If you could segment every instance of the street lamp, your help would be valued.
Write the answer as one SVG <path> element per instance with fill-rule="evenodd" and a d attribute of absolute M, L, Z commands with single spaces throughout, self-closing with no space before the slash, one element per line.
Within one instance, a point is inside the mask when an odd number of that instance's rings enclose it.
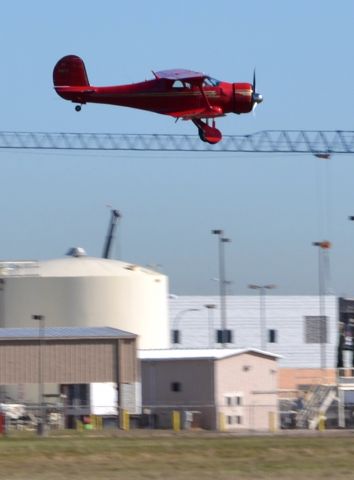
<path fill-rule="evenodd" d="M 251 284 L 247 287 L 259 291 L 259 304 L 260 326 L 261 348 L 262 350 L 266 350 L 267 341 L 266 338 L 266 309 L 265 300 L 266 290 L 274 289 L 276 286 L 272 284 L 261 285 Z"/>
<path fill-rule="evenodd" d="M 199 309 L 197 308 L 187 308 L 178 312 L 175 316 L 173 322 L 174 329 L 172 331 L 172 343 L 175 344 L 180 344 L 181 342 L 181 337 L 179 329 L 180 320 L 186 313 L 190 312 L 199 311 Z"/>
<path fill-rule="evenodd" d="M 224 244 L 231 242 L 231 239 L 223 237 L 223 230 L 219 229 L 215 229 L 211 231 L 211 233 L 218 236 L 219 240 L 218 245 L 219 269 L 219 286 L 220 308 L 220 317 L 221 329 L 222 343 L 223 347 L 227 347 L 227 319 L 226 296 L 226 291 L 225 270 L 225 265 Z"/>
<path fill-rule="evenodd" d="M 318 247 L 318 278 L 319 300 L 319 314 L 320 358 L 320 366 L 323 371 L 323 373 L 326 368 L 326 343 L 327 329 L 326 320 L 325 297 L 326 290 L 325 275 L 325 263 L 327 252 L 331 247 L 331 242 L 327 241 L 320 241 L 312 242 L 312 245 Z"/>
<path fill-rule="evenodd" d="M 208 324 L 209 348 L 213 347 L 212 346 L 213 330 L 213 323 L 214 325 L 213 319 L 213 315 L 212 315 L 214 308 L 215 310 L 217 306 L 214 304 L 207 304 L 203 306 L 207 309 L 208 315 Z"/>
<path fill-rule="evenodd" d="M 44 337 L 45 319 L 44 315 L 37 315 L 32 315 L 32 319 L 38 321 L 38 335 L 39 339 L 38 350 L 38 399 L 40 411 L 39 414 L 39 418 L 37 426 L 37 434 L 41 436 L 44 435 L 45 419 L 45 415 L 43 402 L 44 398 L 44 392 L 43 369 L 43 353 L 42 351 L 45 343 L 44 341 Z"/>

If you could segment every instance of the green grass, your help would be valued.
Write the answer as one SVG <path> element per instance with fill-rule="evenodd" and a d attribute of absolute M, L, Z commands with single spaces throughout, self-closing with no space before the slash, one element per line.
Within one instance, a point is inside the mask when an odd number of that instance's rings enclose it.
<path fill-rule="evenodd" d="M 76 435 L 42 438 L 30 437 L 21 435 L 0 439 L 0 479 L 5 480 L 34 479 L 38 480 L 61 479 L 77 479 L 172 480 L 250 480 L 267 479 L 282 480 L 306 480 L 329 479 L 337 480 L 353 478 L 354 464 L 354 444 L 352 436 L 327 436 L 309 437 L 269 436 L 257 437 L 229 436 L 214 434 L 177 434 L 153 432 L 150 436 L 146 431 L 112 436 Z"/>

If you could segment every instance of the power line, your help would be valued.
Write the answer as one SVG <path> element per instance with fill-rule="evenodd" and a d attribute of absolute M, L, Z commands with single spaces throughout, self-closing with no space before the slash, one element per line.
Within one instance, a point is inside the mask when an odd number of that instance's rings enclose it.
<path fill-rule="evenodd" d="M 296 153 L 329 154 L 333 153 L 342 154 L 354 153 L 354 131 L 345 131 L 341 130 L 331 131 L 313 130 L 309 131 L 301 130 L 266 130 L 247 135 L 240 135 L 224 136 L 222 142 L 212 145 L 200 141 L 199 136 L 185 135 L 155 134 L 126 134 L 104 133 L 69 133 L 47 132 L 0 132 L 0 149 L 73 150 L 93 150 L 150 151 L 238 152 L 273 153 Z"/>

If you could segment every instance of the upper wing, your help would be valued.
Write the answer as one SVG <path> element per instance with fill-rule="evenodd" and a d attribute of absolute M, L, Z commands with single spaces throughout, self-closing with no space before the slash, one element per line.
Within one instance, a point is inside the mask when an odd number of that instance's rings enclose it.
<path fill-rule="evenodd" d="M 207 77 L 205 74 L 188 70 L 180 69 L 174 69 L 172 70 L 168 70 L 156 72 L 153 72 L 157 80 L 158 79 L 165 79 L 174 81 L 175 80 L 187 80 L 193 83 L 200 83 Z"/>

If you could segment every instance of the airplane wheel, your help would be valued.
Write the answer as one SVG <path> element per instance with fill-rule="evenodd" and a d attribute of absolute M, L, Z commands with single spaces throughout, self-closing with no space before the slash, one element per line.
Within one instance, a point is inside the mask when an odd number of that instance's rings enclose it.
<path fill-rule="evenodd" d="M 199 129 L 198 133 L 201 140 L 206 143 L 210 144 L 214 144 L 216 142 L 212 142 L 206 139 L 205 136 L 205 135 L 202 129 Z"/>
<path fill-rule="evenodd" d="M 80 105 L 76 105 L 75 107 L 75 111 L 78 112 L 80 112 L 82 107 Z"/>

